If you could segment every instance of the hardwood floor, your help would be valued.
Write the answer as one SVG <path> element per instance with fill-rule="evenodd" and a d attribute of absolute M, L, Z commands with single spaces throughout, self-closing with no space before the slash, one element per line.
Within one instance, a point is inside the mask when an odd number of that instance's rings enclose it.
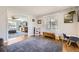
<path fill-rule="evenodd" d="M 62 46 L 62 52 L 79 52 L 79 46 L 75 45 L 76 44 L 69 46 L 66 44 L 67 43 L 60 40 L 51 40 L 58 44 L 61 43 L 62 43 L 63 48 Z"/>
<path fill-rule="evenodd" d="M 79 52 L 79 47 L 75 44 L 74 44 L 70 46 L 67 45 L 66 42 L 63 42 L 63 52 Z"/>
<path fill-rule="evenodd" d="M 22 41 L 27 39 L 29 37 L 26 35 L 22 35 L 20 36 L 19 36 L 15 38 L 11 38 L 7 40 L 7 44 L 9 45 Z"/>
<path fill-rule="evenodd" d="M 59 40 L 55 40 L 43 37 L 38 37 L 41 38 L 42 38 L 46 40 L 46 39 L 49 40 L 50 40 L 56 43 L 56 44 L 60 44 L 61 42 L 62 46 L 62 51 L 65 52 L 79 52 L 79 47 L 75 46 L 76 47 L 72 46 L 69 46 L 65 43 L 67 42 L 63 42 Z M 18 37 L 17 37 L 9 40 L 8 43 L 8 45 L 14 44 L 21 41 L 26 40 L 29 40 L 29 38 L 25 35 L 23 35 Z M 32 38 L 33 38 L 33 37 L 32 36 Z M 27 38 L 28 38 L 28 39 L 27 39 Z"/>

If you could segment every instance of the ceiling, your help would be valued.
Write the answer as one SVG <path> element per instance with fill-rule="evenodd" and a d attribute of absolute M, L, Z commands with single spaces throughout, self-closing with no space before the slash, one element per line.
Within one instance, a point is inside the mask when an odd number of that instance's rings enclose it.
<path fill-rule="evenodd" d="M 62 10 L 72 7 L 70 6 L 11 6 L 9 7 L 8 8 L 8 13 L 9 15 L 13 13 L 15 15 L 28 15 L 39 16 L 51 13 Z"/>

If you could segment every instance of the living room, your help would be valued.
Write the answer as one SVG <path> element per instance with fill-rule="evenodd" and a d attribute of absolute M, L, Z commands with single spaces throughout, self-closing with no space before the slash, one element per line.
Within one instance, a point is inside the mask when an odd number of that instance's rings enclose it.
<path fill-rule="evenodd" d="M 70 37 L 71 36 L 73 36 L 79 38 L 79 30 L 78 32 L 79 28 L 79 18 L 78 20 L 79 14 L 78 16 L 79 12 L 79 7 L 77 6 L 78 7 L 74 6 L 73 7 L 71 6 L 62 6 L 64 7 L 60 6 L 50 6 L 52 7 L 46 6 L 41 6 L 43 7 L 39 6 L 38 7 L 36 6 L 28 6 L 22 7 L 18 6 L 20 7 L 16 6 L 17 7 L 13 6 L 15 7 L 0 7 L 0 11 L 1 9 L 0 13 L 1 17 L 0 15 L 0 19 L 4 19 L 2 20 L 0 20 L 0 25 L 1 23 L 0 28 L 1 26 L 0 33 L 0 38 L 1 38 L 10 45 L 17 43 L 22 41 L 24 40 L 17 40 L 16 42 L 17 37 L 21 37 L 21 36 L 26 34 L 22 34 L 19 36 L 15 36 L 14 38 L 10 38 L 14 40 L 12 43 L 12 41 L 9 41 L 8 36 L 8 28 L 9 30 L 8 25 L 8 18 L 14 20 L 22 18 L 22 20 L 24 16 L 24 18 L 27 22 L 28 26 L 27 24 L 28 29 L 27 38 L 33 37 L 34 39 L 38 38 L 36 39 L 40 39 L 40 37 L 44 36 L 46 38 L 50 40 L 51 38 L 54 39 L 55 39 L 54 42 L 55 42 L 56 39 L 57 42 L 61 42 L 62 46 L 63 46 L 62 42 L 63 43 L 65 39 L 63 36 L 63 33 Z M 70 44 L 67 45 L 71 45 L 70 43 L 72 42 L 71 40 L 67 42 Z M 79 40 L 77 43 L 78 47 L 79 45 Z M 50 46 L 48 49 L 49 52 L 51 50 L 52 51 L 50 48 L 49 50 Z M 77 48 L 77 51 L 79 51 L 79 48 Z M 38 41 L 33 41 L 36 42 Z M 71 50 L 74 51 L 76 50 Z M 8 43 L 10 42 L 10 44 Z M 67 18 L 68 17 L 70 18 Z"/>

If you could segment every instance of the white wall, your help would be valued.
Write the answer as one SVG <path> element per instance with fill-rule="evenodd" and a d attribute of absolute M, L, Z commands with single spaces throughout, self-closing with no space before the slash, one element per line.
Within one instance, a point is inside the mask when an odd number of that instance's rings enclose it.
<path fill-rule="evenodd" d="M 36 18 L 33 16 L 28 16 L 28 36 L 35 35 L 33 34 L 34 32 L 34 26 L 35 28 L 37 24 L 36 23 Z M 35 19 L 35 22 L 32 22 L 32 19 Z"/>
<path fill-rule="evenodd" d="M 77 31 L 76 28 L 77 30 L 77 26 L 76 22 L 77 18 L 76 13 L 73 18 L 73 23 L 64 23 L 64 15 L 68 13 L 70 11 L 74 9 L 69 9 L 71 10 L 66 10 L 62 12 L 61 12 L 57 15 L 58 17 L 57 16 L 58 20 L 58 29 L 60 33 L 65 33 L 69 35 L 77 35 Z"/>
<path fill-rule="evenodd" d="M 77 14 L 74 15 L 73 19 L 73 23 L 64 23 L 64 15 L 73 10 L 76 10 L 77 12 L 77 8 L 75 6 L 74 8 L 64 9 L 66 10 L 56 12 L 56 13 L 49 14 L 44 16 L 39 17 L 39 18 L 37 19 L 42 18 L 42 21 L 45 22 L 41 25 L 43 25 L 42 28 L 43 31 L 46 31 L 58 33 L 58 34 L 65 33 L 69 35 L 78 35 L 77 30 L 77 25 L 78 27 L 77 23 Z M 45 16 L 51 16 L 55 18 L 58 22 L 58 27 L 56 31 L 56 32 L 52 30 L 48 30 L 44 28 L 46 27 L 44 25 L 46 21 L 45 18 Z M 79 29 L 79 28 L 78 28 L 78 29 Z"/>
<path fill-rule="evenodd" d="M 79 37 L 79 24 L 78 22 L 78 27 L 77 32 Z"/>
<path fill-rule="evenodd" d="M 77 22 L 77 24 L 78 26 L 77 26 L 77 32 L 79 37 L 79 22 Z M 78 13 L 79 13 L 79 7 L 78 7 Z M 78 15 L 79 15 L 79 14 Z"/>
<path fill-rule="evenodd" d="M 0 38 L 4 38 L 2 39 L 7 40 L 7 9 L 4 7 L 0 7 Z"/>

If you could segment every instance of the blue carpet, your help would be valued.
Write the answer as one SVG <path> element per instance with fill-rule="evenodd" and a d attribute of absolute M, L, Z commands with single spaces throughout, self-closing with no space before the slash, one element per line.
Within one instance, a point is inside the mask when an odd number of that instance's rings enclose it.
<path fill-rule="evenodd" d="M 22 41 L 8 46 L 7 49 L 8 47 L 8 52 L 61 52 L 62 50 L 62 44 L 57 44 L 54 42 L 53 42 L 50 40 L 45 39 L 37 37 L 38 38 L 34 37 L 32 38 L 31 38 L 27 40 Z"/>

